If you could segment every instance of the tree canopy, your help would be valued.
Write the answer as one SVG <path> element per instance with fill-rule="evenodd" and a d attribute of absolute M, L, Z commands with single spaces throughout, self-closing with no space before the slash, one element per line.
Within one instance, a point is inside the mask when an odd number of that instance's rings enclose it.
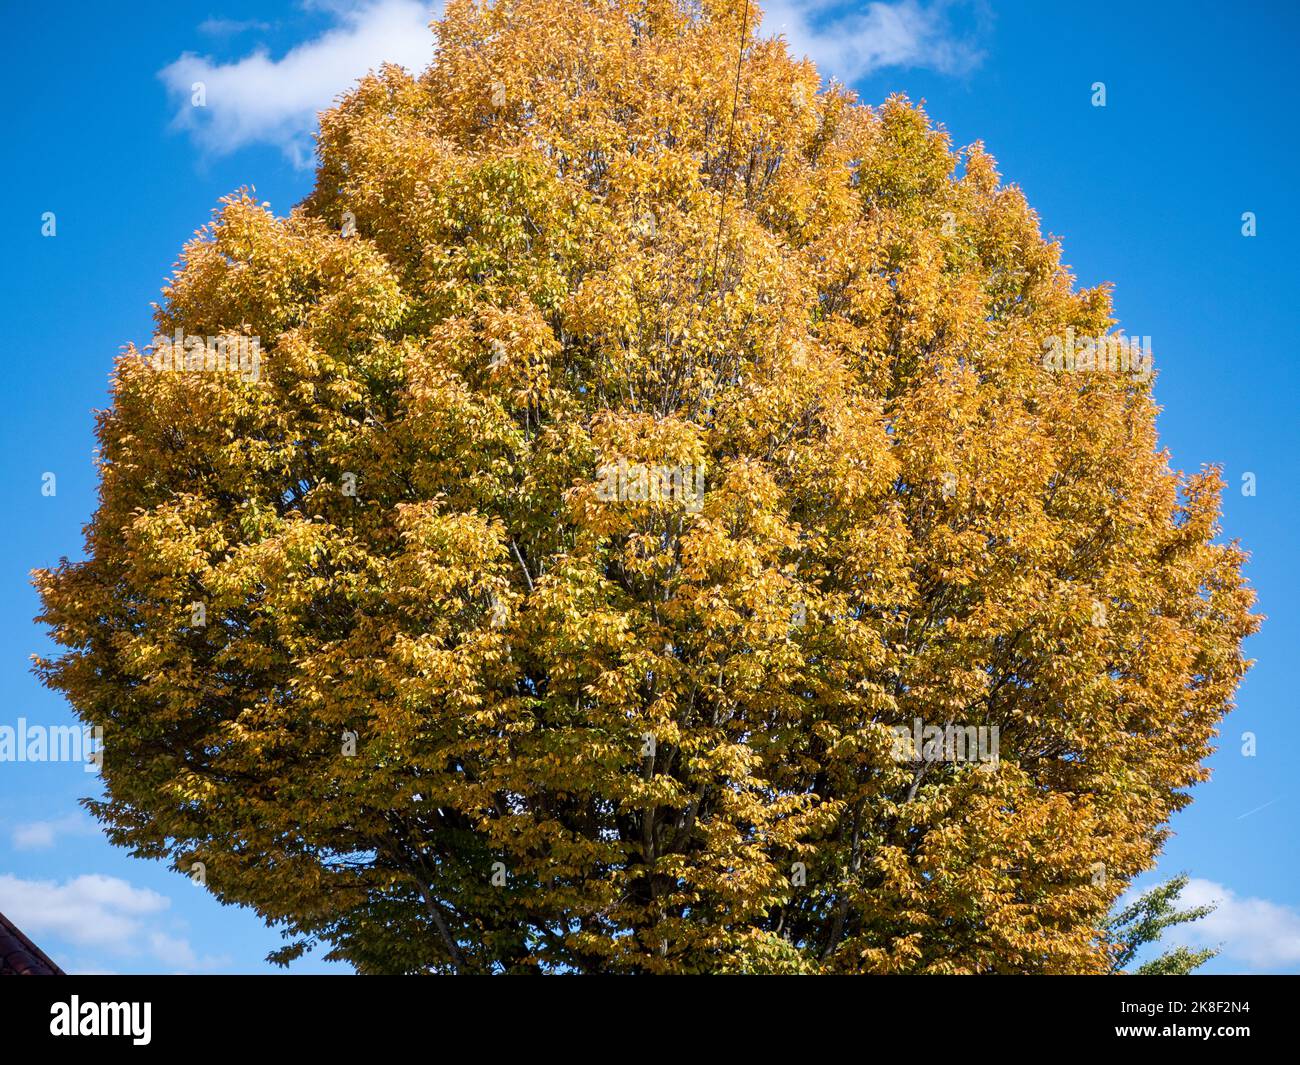
<path fill-rule="evenodd" d="M 89 804 L 116 843 L 200 878 L 222 902 L 250 906 L 289 938 L 281 961 L 318 942 L 362 972 L 1084 973 L 1110 971 L 1117 948 L 1105 931 L 1110 904 L 1159 851 L 1167 818 L 1186 803 L 1246 665 L 1240 643 L 1256 624 L 1238 545 L 1218 539 L 1219 472 L 1177 473 L 1157 441 L 1151 374 L 1044 364 L 1047 344 L 1116 335 L 1108 288 L 1078 289 L 1024 197 L 978 143 L 958 150 L 921 108 L 898 96 L 871 108 L 762 33 L 759 11 L 740 0 L 450 0 L 418 77 L 390 65 L 368 76 L 322 117 L 314 191 L 285 218 L 241 191 L 187 244 L 155 312 L 159 336 L 258 338 L 257 372 L 158 362 L 132 346 L 115 363 L 111 407 L 99 414 L 101 496 L 82 559 L 35 575 L 60 656 L 38 661 L 40 675 L 104 734 L 104 799 Z M 898 754 L 899 729 L 993 735 L 993 759 Z"/>

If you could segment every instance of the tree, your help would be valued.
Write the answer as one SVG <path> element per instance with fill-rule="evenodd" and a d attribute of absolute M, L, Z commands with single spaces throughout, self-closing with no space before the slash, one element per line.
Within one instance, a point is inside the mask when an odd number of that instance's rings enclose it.
<path fill-rule="evenodd" d="M 1094 357 L 1114 337 L 1108 290 L 1077 290 L 1025 201 L 978 143 L 960 151 L 905 98 L 872 109 L 758 32 L 758 12 L 737 0 L 502 0 L 491 6 L 452 0 L 439 24 L 433 64 L 418 78 L 390 65 L 367 77 L 322 120 L 315 191 L 285 219 L 241 192 L 186 246 L 155 317 L 184 359 L 129 348 L 114 368 L 112 407 L 99 416 L 102 490 L 83 559 L 36 574 L 46 621 L 64 652 L 36 667 L 105 738 L 105 800 L 88 804 L 118 845 L 202 875 L 219 900 L 250 906 L 291 940 L 279 961 L 319 942 L 363 972 L 1105 972 L 1110 964 L 1105 915 L 1124 883 L 1153 863 L 1169 815 L 1184 805 L 1245 667 L 1240 642 L 1256 625 L 1236 543 L 1217 543 L 1219 472 L 1177 474 L 1157 445 L 1150 376 Z M 216 370 L 205 337 L 258 338 L 258 368 Z"/>
<path fill-rule="evenodd" d="M 1116 949 L 1109 972 L 1123 973 L 1143 946 L 1157 942 L 1166 928 L 1195 921 L 1207 916 L 1217 908 L 1213 903 L 1182 910 L 1176 909 L 1176 902 L 1190 879 L 1184 872 L 1164 883 L 1154 886 L 1111 918 L 1107 929 Z M 1187 975 L 1220 953 L 1215 947 L 1196 950 L 1179 946 L 1140 965 L 1135 972 L 1139 975 Z"/>

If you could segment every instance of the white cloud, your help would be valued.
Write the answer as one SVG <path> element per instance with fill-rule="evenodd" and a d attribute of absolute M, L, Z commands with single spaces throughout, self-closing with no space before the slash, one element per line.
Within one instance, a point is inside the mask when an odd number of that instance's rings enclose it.
<path fill-rule="evenodd" d="M 385 62 L 397 63 L 418 74 L 432 61 L 434 39 L 427 25 L 442 9 L 442 0 L 316 0 L 307 5 L 328 11 L 337 24 L 319 36 L 298 45 L 277 59 L 261 44 L 241 60 L 225 63 L 188 51 L 158 73 L 176 104 L 173 126 L 186 130 L 204 151 L 217 157 L 257 143 L 277 146 L 299 167 L 310 166 L 318 112 L 328 107 L 361 76 Z M 824 74 L 848 83 L 886 67 L 923 67 L 949 74 L 962 74 L 978 65 L 984 54 L 952 25 L 954 9 L 968 6 L 982 16 L 984 0 L 874 0 L 861 9 L 837 10 L 835 0 L 772 0 L 764 5 L 764 33 L 785 35 L 794 53 L 813 57 Z M 261 23 L 208 18 L 199 28 L 205 34 L 225 37 L 270 28 Z M 191 103 L 196 83 L 203 83 L 206 105 L 198 108 Z"/>
<path fill-rule="evenodd" d="M 1193 948 L 1221 947 L 1224 961 L 1241 963 L 1239 968 L 1262 972 L 1279 972 L 1300 965 L 1300 912 L 1290 907 L 1255 897 L 1242 898 L 1224 885 L 1202 879 L 1190 879 L 1179 898 L 1180 907 L 1186 908 L 1217 903 L 1215 911 L 1196 922 L 1170 928 L 1161 941 Z"/>
<path fill-rule="evenodd" d="M 99 874 L 80 875 L 65 882 L 26 880 L 7 874 L 0 874 L 0 910 L 58 961 L 57 952 L 49 950 L 51 936 L 76 948 L 85 948 L 118 957 L 148 957 L 158 963 L 160 971 L 180 972 L 210 969 L 226 964 L 229 958 L 198 955 L 188 939 L 164 932 L 156 926 L 171 900 L 149 889 L 135 887 L 122 879 Z M 108 971 L 99 961 L 90 960 L 76 967 L 79 972 Z"/>
<path fill-rule="evenodd" d="M 371 0 L 367 2 L 331 5 L 328 9 L 338 25 L 274 59 L 262 45 L 242 59 L 225 64 L 188 51 L 158 73 L 177 104 L 174 126 L 187 130 L 204 151 L 220 156 L 255 143 L 278 146 L 298 167 L 311 164 L 311 133 L 316 129 L 316 116 L 364 74 L 388 61 L 418 73 L 432 61 L 434 39 L 428 24 L 441 5 L 415 0 Z M 206 105 L 199 108 L 191 104 L 195 83 L 203 83 Z"/>
<path fill-rule="evenodd" d="M 148 940 L 152 956 L 177 969 L 193 969 L 199 966 L 197 955 L 188 940 L 156 931 L 151 933 Z"/>
<path fill-rule="evenodd" d="M 0 910 L 38 942 L 41 935 L 52 934 L 79 946 L 94 946 L 128 954 L 136 949 L 143 930 L 142 919 L 160 913 L 169 906 L 169 900 L 154 891 L 134 887 L 124 880 L 99 874 L 81 875 L 62 884 L 51 881 L 24 880 L 8 874 L 0 874 Z"/>
<path fill-rule="evenodd" d="M 235 20 L 220 18 L 208 18 L 201 23 L 198 28 L 200 33 L 213 36 L 230 36 L 253 30 L 266 31 L 272 28 L 271 24 L 254 20 Z"/>
<path fill-rule="evenodd" d="M 875 2 L 841 11 L 830 0 L 772 0 L 764 5 L 763 32 L 768 35 L 782 34 L 796 57 L 805 55 L 814 60 L 823 76 L 849 83 L 887 67 L 923 67 L 947 74 L 963 74 L 977 67 L 984 57 L 976 42 L 958 32 L 950 17 L 955 5 L 950 0 Z M 975 4 L 976 15 L 983 17 L 983 4 Z"/>
<path fill-rule="evenodd" d="M 13 847 L 18 850 L 30 850 L 47 849 L 53 847 L 60 836 L 67 835 L 84 835 L 93 833 L 92 825 L 80 814 L 71 814 L 65 817 L 53 820 L 37 821 L 19 824 L 12 830 L 11 839 Z"/>

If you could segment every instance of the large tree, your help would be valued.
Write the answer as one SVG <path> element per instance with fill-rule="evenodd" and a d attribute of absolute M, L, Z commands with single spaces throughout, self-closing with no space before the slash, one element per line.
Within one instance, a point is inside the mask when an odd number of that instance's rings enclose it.
<path fill-rule="evenodd" d="M 222 902 L 249 905 L 292 940 L 282 959 L 317 941 L 364 972 L 1107 972 L 1107 909 L 1130 879 L 1151 865 L 1170 814 L 1185 804 L 1245 667 L 1240 644 L 1255 624 L 1238 546 L 1217 541 L 1218 473 L 1174 473 L 1157 442 L 1150 375 L 1045 369 L 1045 346 L 1114 330 L 1107 289 L 1077 290 L 1026 201 L 978 144 L 961 150 L 904 98 L 870 108 L 765 37 L 745 0 L 452 0 L 423 75 L 385 66 L 323 116 L 315 191 L 286 218 L 236 194 L 185 249 L 156 313 L 159 334 L 260 338 L 259 373 L 182 369 L 131 348 L 116 364 L 111 407 L 99 416 L 102 490 L 83 559 L 37 574 L 46 622 L 66 652 L 37 667 L 105 737 L 105 801 L 90 804 L 116 843 L 199 876 Z M 982 764 L 899 750 L 894 726 L 998 728 L 999 758 Z"/>

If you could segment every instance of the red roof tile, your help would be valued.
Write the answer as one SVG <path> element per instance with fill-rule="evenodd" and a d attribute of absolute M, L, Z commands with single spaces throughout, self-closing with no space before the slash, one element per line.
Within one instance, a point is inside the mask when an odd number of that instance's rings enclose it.
<path fill-rule="evenodd" d="M 65 975 L 57 965 L 0 912 L 0 975 Z"/>

